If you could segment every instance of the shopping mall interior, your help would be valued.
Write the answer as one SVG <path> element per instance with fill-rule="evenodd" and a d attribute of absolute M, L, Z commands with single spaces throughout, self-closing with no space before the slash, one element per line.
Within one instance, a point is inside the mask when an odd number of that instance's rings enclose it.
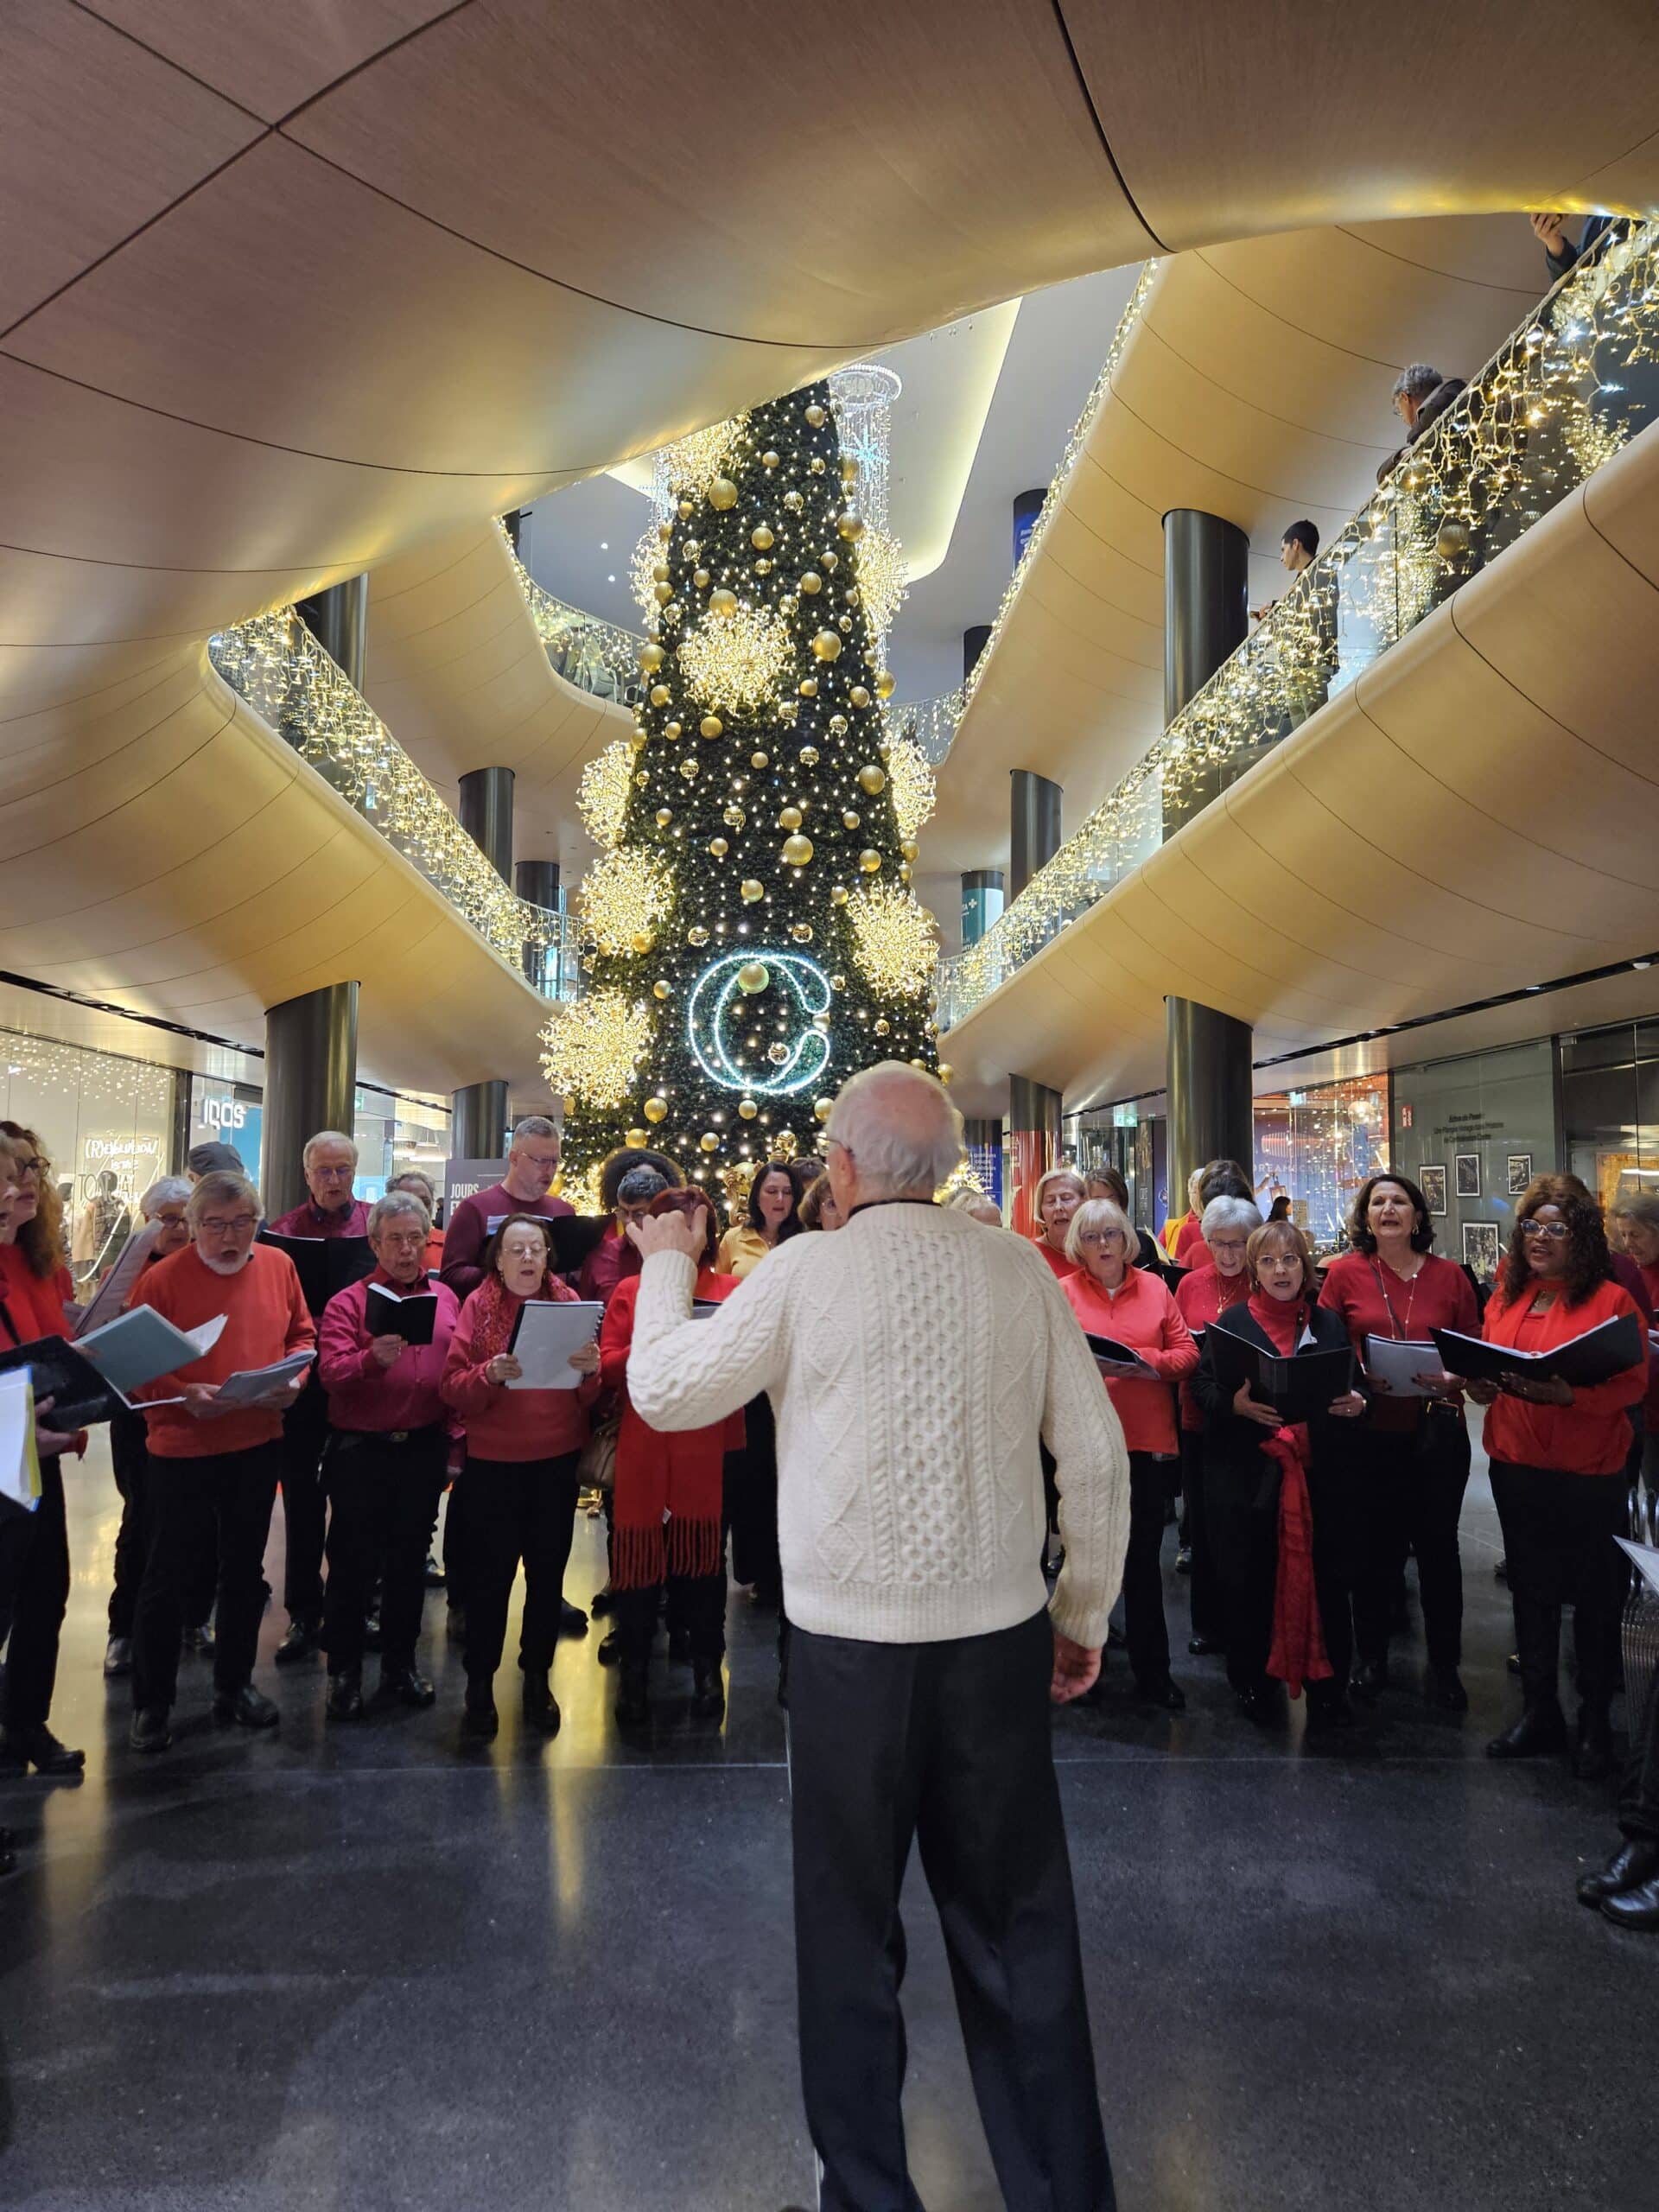
<path fill-rule="evenodd" d="M 1237 1159 L 1325 1257 L 1351 1245 L 1355 1193 L 1391 1167 L 1425 1192 L 1436 1249 L 1491 1292 L 1536 1176 L 1574 1174 L 1605 1208 L 1659 1190 L 1659 37 L 1627 0 L 1373 10 L 1211 0 L 1140 15 L 1085 0 L 550 9 L 520 0 L 14 0 L 0 16 L 0 1109 L 49 1162 L 77 1292 L 103 1281 L 150 1188 L 207 1142 L 234 1146 L 272 1219 L 305 1200 L 304 1138 L 349 1133 L 359 1198 L 504 1156 L 523 1116 L 563 1127 L 565 1195 L 597 1213 L 601 1155 L 650 1138 L 734 1221 L 768 1154 L 810 1156 L 839 1082 L 883 1056 L 940 1071 L 963 1117 L 970 1175 L 1020 1236 L 1047 1170 L 1116 1170 L 1136 1227 L 1159 1236 L 1206 1159 Z M 796 2062 L 786 1719 L 776 1692 L 778 1618 L 733 1585 L 723 1719 L 619 1729 L 598 1619 L 559 1646 L 557 1739 L 518 1725 L 458 1757 L 462 1656 L 435 1585 L 422 1643 L 438 1707 L 331 1729 L 320 1656 L 279 1674 L 285 1516 L 272 1519 L 257 1677 L 282 1708 L 274 1738 L 210 1726 L 207 1661 L 186 1657 L 171 1753 L 134 1758 L 127 1686 L 102 1671 L 120 1498 L 103 1428 L 64 1472 L 72 1580 L 51 1725 L 87 1759 L 70 1777 L 0 1775 L 0 2201 L 28 2212 L 767 2209 L 815 2201 Z M 1054 1717 L 1103 2107 L 1124 2212 L 1650 2204 L 1656 2154 L 1641 2066 L 1659 1955 L 1573 1898 L 1618 1839 L 1615 1782 L 1481 1756 L 1518 1708 L 1503 1550 L 1477 1420 L 1462 1539 L 1465 1714 L 1385 1697 L 1340 1745 L 1242 1729 L 1218 1660 L 1189 1655 L 1185 1536 L 1172 1517 L 1160 1562 L 1183 1712 L 1137 1706 L 1113 1647 L 1103 1692 Z M 944 1943 L 913 1866 L 906 1998 L 912 2201 L 963 2212 L 1014 2203 L 979 2127 Z M 795 993 L 770 1058 L 733 1076 L 696 992 L 728 969 L 725 992 Z M 580 1514 L 564 1592 L 584 1610 L 607 1580 L 605 1522 Z M 1421 1664 L 1414 1568 L 1399 1675 Z"/>

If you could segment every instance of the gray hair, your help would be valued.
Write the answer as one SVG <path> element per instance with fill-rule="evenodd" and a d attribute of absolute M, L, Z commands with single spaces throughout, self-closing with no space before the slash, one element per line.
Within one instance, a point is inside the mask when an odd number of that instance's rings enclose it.
<path fill-rule="evenodd" d="M 1249 1200 L 1231 1196 L 1221 1196 L 1212 1199 L 1204 1210 L 1200 1224 L 1201 1234 L 1207 1243 L 1215 1234 L 1229 1230 L 1243 1230 L 1247 1236 L 1263 1224 L 1263 1217 L 1260 1210 Z"/>
<path fill-rule="evenodd" d="M 1082 1237 L 1084 1231 L 1118 1230 L 1122 1236 L 1125 1266 L 1131 1264 L 1139 1249 L 1138 1236 L 1124 1211 L 1112 1199 L 1091 1199 L 1078 1207 L 1069 1225 L 1065 1248 L 1065 1256 L 1083 1266 Z"/>
<path fill-rule="evenodd" d="M 156 1180 L 143 1193 L 138 1202 L 140 1216 L 145 1222 L 154 1218 L 162 1205 L 188 1202 L 193 1187 L 186 1178 L 168 1175 Z"/>
<path fill-rule="evenodd" d="M 1082 1171 L 1073 1166 L 1059 1166 L 1049 1170 L 1039 1179 L 1033 1190 L 1032 1206 L 1033 1214 L 1039 1218 L 1044 1198 L 1051 1184 L 1065 1181 L 1076 1185 L 1080 1198 L 1087 1198 L 1087 1184 Z"/>
<path fill-rule="evenodd" d="M 429 1209 L 414 1193 L 404 1191 L 389 1191 L 372 1206 L 367 1218 L 366 1233 L 371 1241 L 377 1237 L 385 1223 L 394 1217 L 413 1215 L 419 1220 L 423 1234 L 429 1234 L 432 1224 Z"/>
<path fill-rule="evenodd" d="M 925 1190 L 931 1197 L 948 1179 L 963 1158 L 963 1122 L 943 1085 L 934 1076 L 890 1059 L 856 1072 L 841 1089 L 830 1113 L 826 1135 L 855 1160 L 861 1186 L 876 1195 L 903 1195 Z"/>
<path fill-rule="evenodd" d="M 425 1202 L 430 1212 L 435 1198 L 435 1185 L 431 1178 L 420 1169 L 404 1171 L 393 1178 L 387 1186 L 388 1192 L 401 1191 L 412 1182 L 420 1184 L 427 1194 Z"/>
<path fill-rule="evenodd" d="M 302 1167 L 308 1169 L 315 1149 L 326 1144 L 339 1144 L 346 1147 L 351 1152 L 354 1165 L 358 1159 L 358 1148 L 353 1135 L 337 1129 L 323 1129 L 314 1134 L 307 1141 L 302 1151 Z"/>
<path fill-rule="evenodd" d="M 616 1194 L 618 1203 L 634 1205 L 653 1198 L 670 1185 L 659 1171 L 647 1164 L 642 1163 L 629 1170 L 620 1180 Z"/>
<path fill-rule="evenodd" d="M 252 1206 L 257 1220 L 263 1214 L 257 1188 L 247 1176 L 228 1170 L 213 1170 L 202 1176 L 189 1192 L 187 1205 L 187 1219 L 193 1230 L 197 1229 L 207 1211 L 216 1205 L 245 1204 Z"/>
<path fill-rule="evenodd" d="M 1403 395 L 1421 401 L 1446 380 L 1438 368 L 1424 363 L 1415 363 L 1404 368 L 1394 384 L 1392 397 L 1396 400 Z"/>
<path fill-rule="evenodd" d="M 1639 1190 L 1616 1198 L 1608 1211 L 1611 1217 L 1628 1219 L 1644 1228 L 1659 1232 L 1659 1194 Z"/>
<path fill-rule="evenodd" d="M 512 1128 L 510 1148 L 516 1148 L 521 1141 L 528 1138 L 558 1139 L 559 1132 L 552 1121 L 539 1114 L 523 1116 Z"/>

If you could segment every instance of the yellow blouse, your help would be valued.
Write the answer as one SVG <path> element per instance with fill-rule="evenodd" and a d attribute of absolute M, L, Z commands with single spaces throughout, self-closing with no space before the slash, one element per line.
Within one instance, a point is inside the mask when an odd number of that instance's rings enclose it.
<path fill-rule="evenodd" d="M 746 1221 L 728 1230 L 721 1241 L 715 1262 L 715 1271 L 733 1275 L 741 1281 L 747 1277 L 773 1248 Z"/>

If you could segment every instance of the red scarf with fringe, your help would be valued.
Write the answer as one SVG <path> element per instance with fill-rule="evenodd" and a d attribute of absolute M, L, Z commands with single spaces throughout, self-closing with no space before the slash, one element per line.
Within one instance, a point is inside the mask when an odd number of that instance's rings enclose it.
<path fill-rule="evenodd" d="M 1267 1672 L 1286 1683 L 1292 1700 L 1299 1697 L 1305 1683 L 1328 1679 L 1334 1674 L 1323 1643 L 1313 1561 L 1313 1516 L 1307 1477 L 1312 1446 L 1306 1423 L 1286 1424 L 1268 1436 L 1262 1447 L 1281 1469 L 1273 1640 Z M 1303 1302 L 1274 1300 L 1258 1290 L 1248 1300 L 1249 1311 L 1281 1356 L 1293 1356 L 1304 1328 Z"/>
<path fill-rule="evenodd" d="M 639 1279 L 636 1275 L 620 1283 L 607 1303 L 601 1348 L 607 1382 L 623 1363 L 624 1405 L 619 1428 L 612 1511 L 611 1583 L 618 1590 L 657 1587 L 668 1577 L 709 1577 L 719 1571 L 721 1551 L 724 1455 L 744 1442 L 741 1413 L 694 1432 L 670 1433 L 654 1431 L 626 1398 L 626 1356 L 632 1339 Z M 694 1294 L 698 1300 L 721 1301 L 738 1287 L 738 1278 L 704 1268 L 698 1269 Z"/>

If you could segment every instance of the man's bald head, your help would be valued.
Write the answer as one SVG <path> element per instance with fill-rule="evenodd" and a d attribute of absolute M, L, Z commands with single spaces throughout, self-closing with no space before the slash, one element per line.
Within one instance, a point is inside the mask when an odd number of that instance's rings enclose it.
<path fill-rule="evenodd" d="M 829 1167 L 843 1213 L 853 1205 L 883 1197 L 931 1197 L 959 1163 L 963 1154 L 961 1118 L 938 1079 L 900 1062 L 888 1060 L 859 1072 L 844 1085 L 836 1101 L 828 1125 Z"/>

